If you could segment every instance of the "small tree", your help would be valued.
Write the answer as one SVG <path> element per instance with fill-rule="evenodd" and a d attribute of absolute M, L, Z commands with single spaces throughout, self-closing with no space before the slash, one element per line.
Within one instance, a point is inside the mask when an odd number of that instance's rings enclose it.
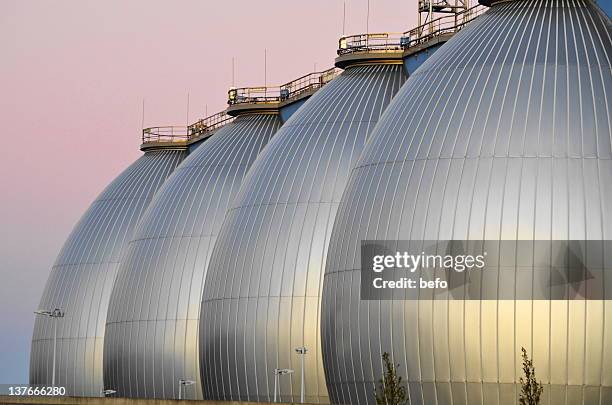
<path fill-rule="evenodd" d="M 536 379 L 534 366 L 532 361 L 528 356 L 526 349 L 522 346 L 523 371 L 526 378 L 520 377 L 521 391 L 519 399 L 519 405 L 537 405 L 540 403 L 540 399 L 543 389 L 543 385 Z"/>
<path fill-rule="evenodd" d="M 375 389 L 375 397 L 377 405 L 399 405 L 407 403 L 407 396 L 406 389 L 402 382 L 402 377 L 397 375 L 397 368 L 399 364 L 395 365 L 391 362 L 389 354 L 390 353 L 384 352 L 382 356 L 385 370 L 382 377 L 379 381 L 379 387 Z"/>

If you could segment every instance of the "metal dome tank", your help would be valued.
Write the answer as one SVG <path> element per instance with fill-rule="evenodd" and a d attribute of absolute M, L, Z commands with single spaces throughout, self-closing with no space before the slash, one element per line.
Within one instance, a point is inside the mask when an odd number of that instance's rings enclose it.
<path fill-rule="evenodd" d="M 535 294 L 535 279 L 525 284 L 534 290 L 515 290 L 514 296 L 495 299 L 500 283 L 482 284 L 483 299 L 453 298 L 410 300 L 361 300 L 360 241 L 446 241 L 450 240 L 533 241 L 612 241 L 612 152 L 611 141 L 612 49 L 610 21 L 591 0 L 518 0 L 487 3 L 492 7 L 438 50 L 408 80 L 384 114 L 351 175 L 337 214 L 329 248 L 323 290 L 322 325 L 324 364 L 331 398 L 334 403 L 375 404 L 373 389 L 382 374 L 382 353 L 388 351 L 407 385 L 410 404 L 516 404 L 520 388 L 522 346 L 533 356 L 537 378 L 544 383 L 543 404 L 611 404 L 612 398 L 612 288 L 609 266 L 605 277 L 588 285 L 601 291 L 598 299 L 577 294 L 565 299 L 547 300 Z"/>
<path fill-rule="evenodd" d="M 305 398 L 307 403 L 325 403 L 329 401 L 322 364 L 319 328 L 320 294 L 327 244 L 336 210 L 352 165 L 361 152 L 369 133 L 392 98 L 405 81 L 401 50 L 376 53 L 364 53 L 357 57 L 339 58 L 339 66 L 346 68 L 340 75 L 310 98 L 281 128 L 249 171 L 241 189 L 227 214 L 212 254 L 205 286 L 200 319 L 200 364 L 205 399 L 271 401 L 275 398 L 275 369 L 294 368 L 295 374 L 278 377 L 279 399 L 284 402 L 299 402 L 301 394 L 300 359 L 295 349 L 305 347 Z"/>
<path fill-rule="evenodd" d="M 210 129 L 217 126 L 216 132 L 195 147 L 160 190 L 142 218 L 127 247 L 111 297 L 105 336 L 104 371 L 105 386 L 117 391 L 117 395 L 128 397 L 202 399 L 198 358 L 198 325 L 202 292 L 210 254 L 229 204 L 235 196 L 248 169 L 282 124 L 279 114 L 279 95 L 233 88 L 229 93 L 230 105 L 227 111 L 197 122 L 193 127 Z M 180 379 L 194 382 L 189 386 L 179 385 Z M 227 123 L 231 116 L 236 116 L 232 122 Z"/>
<path fill-rule="evenodd" d="M 41 299 L 39 308 L 43 311 L 58 310 L 65 315 L 60 318 L 37 316 L 34 327 L 30 363 L 30 384 L 51 385 L 54 378 L 56 387 L 66 387 L 66 395 L 79 396 L 99 396 L 103 388 L 102 365 L 103 338 L 109 298 L 125 243 L 128 241 L 137 222 L 158 189 L 184 157 L 186 146 L 185 137 L 144 132 L 142 148 L 144 154 L 117 177 L 96 199 L 81 218 L 64 244 L 52 269 Z M 54 362 L 54 330 L 57 326 L 56 357 Z"/>

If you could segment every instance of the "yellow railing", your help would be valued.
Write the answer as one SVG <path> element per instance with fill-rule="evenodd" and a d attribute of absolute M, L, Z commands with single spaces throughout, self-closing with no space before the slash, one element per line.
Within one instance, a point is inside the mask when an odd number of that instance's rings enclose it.
<path fill-rule="evenodd" d="M 443 34 L 454 33 L 458 31 L 469 22 L 485 12 L 488 8 L 484 6 L 478 5 L 459 13 L 441 17 L 438 18 L 402 33 L 376 33 L 360 34 L 349 36 L 344 36 L 339 39 L 337 54 L 342 55 L 361 52 L 391 52 L 401 50 L 405 50 L 428 41 Z"/>
<path fill-rule="evenodd" d="M 221 127 L 234 120 L 236 118 L 226 114 L 224 111 L 212 115 L 208 117 L 201 119 L 187 127 L 189 139 L 198 138 L 208 133 Z"/>
<path fill-rule="evenodd" d="M 307 92 L 320 88 L 335 78 L 339 73 L 339 69 L 332 68 L 321 72 L 314 72 L 303 76 L 279 86 L 231 88 L 228 92 L 228 104 L 232 105 L 248 103 L 277 103 L 289 100 L 294 99 Z"/>
<path fill-rule="evenodd" d="M 280 91 L 278 88 L 270 87 L 245 87 L 243 88 L 231 88 L 228 92 L 228 104 L 231 105 L 245 103 L 278 103 L 280 99 Z"/>
<path fill-rule="evenodd" d="M 367 33 L 341 37 L 339 41 L 339 45 L 337 53 L 340 55 L 362 52 L 385 52 L 400 51 L 404 49 L 404 38 L 403 33 Z"/>
<path fill-rule="evenodd" d="M 340 70 L 334 67 L 320 72 L 315 72 L 305 75 L 280 86 L 281 101 L 283 101 L 295 98 L 308 91 L 319 89 L 332 80 L 340 73 Z"/>
<path fill-rule="evenodd" d="M 163 126 L 146 128 L 142 130 L 142 144 L 147 145 L 157 143 L 168 143 L 185 144 L 194 139 L 205 137 L 206 135 L 232 121 L 235 118 L 228 115 L 224 112 L 220 112 L 199 120 L 192 124 L 187 126 Z"/>
<path fill-rule="evenodd" d="M 161 143 L 185 143 L 188 141 L 189 137 L 187 126 L 161 126 L 157 127 L 153 127 L 142 129 L 142 144 Z"/>
<path fill-rule="evenodd" d="M 421 25 L 403 33 L 405 39 L 405 48 L 409 48 L 421 44 L 441 35 L 451 33 L 455 33 L 462 29 L 465 25 L 484 13 L 489 8 L 481 5 L 476 5 L 460 13 L 443 16 Z"/>

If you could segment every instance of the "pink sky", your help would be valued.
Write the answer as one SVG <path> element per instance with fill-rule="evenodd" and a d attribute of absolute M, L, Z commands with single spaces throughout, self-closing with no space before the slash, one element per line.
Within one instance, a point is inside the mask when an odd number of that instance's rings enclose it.
<path fill-rule="evenodd" d="M 0 160 L 0 274 L 0 365 L 0 383 L 26 383 L 33 314 L 53 261 L 70 230 L 97 194 L 119 173 L 140 155 L 141 103 L 145 99 L 145 126 L 183 124 L 186 120 L 186 94 L 190 93 L 190 120 L 203 116 L 206 104 L 210 114 L 224 109 L 227 89 L 231 82 L 231 58 L 236 57 L 236 86 L 259 86 L 264 80 L 264 49 L 267 49 L 267 76 L 269 84 L 280 84 L 313 70 L 316 63 L 318 70 L 332 66 L 338 37 L 341 33 L 343 0 L 335 0 L 143 1 L 58 1 L 0 0 L 0 120 L 4 142 L 3 156 Z M 370 0 L 370 31 L 404 31 L 416 25 L 416 0 Z M 347 0 L 346 33 L 365 32 L 367 0 Z"/>

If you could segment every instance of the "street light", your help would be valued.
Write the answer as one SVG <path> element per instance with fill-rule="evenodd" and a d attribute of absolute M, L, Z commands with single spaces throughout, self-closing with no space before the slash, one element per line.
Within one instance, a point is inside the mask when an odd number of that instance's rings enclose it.
<path fill-rule="evenodd" d="M 115 394 L 118 391 L 110 389 L 104 389 L 106 390 L 101 390 L 100 395 L 101 393 L 101 397 L 105 397 L 109 395 Z"/>
<path fill-rule="evenodd" d="M 307 352 L 307 348 L 302 346 L 295 349 L 296 353 L 300 355 L 301 357 L 301 386 L 300 397 L 301 403 L 305 403 L 305 370 L 304 357 Z"/>
<path fill-rule="evenodd" d="M 178 399 L 181 400 L 182 398 L 182 392 L 183 386 L 187 386 L 195 384 L 195 381 L 181 378 L 181 379 L 178 380 L 179 384 L 179 395 Z"/>
<path fill-rule="evenodd" d="M 279 376 L 293 373 L 295 371 L 291 369 L 281 369 L 275 368 L 274 371 L 274 377 L 275 375 L 274 384 L 274 402 L 277 402 L 277 393 L 278 391 L 280 397 L 280 395 L 279 388 L 280 390 L 279 383 Z"/>
<path fill-rule="evenodd" d="M 56 357 L 57 335 L 57 320 L 64 317 L 65 313 L 56 307 L 53 311 L 47 310 L 38 310 L 34 311 L 35 314 L 43 316 L 48 316 L 52 318 L 53 324 L 54 333 L 53 342 L 53 351 L 52 374 L 52 387 L 55 388 Z"/>

